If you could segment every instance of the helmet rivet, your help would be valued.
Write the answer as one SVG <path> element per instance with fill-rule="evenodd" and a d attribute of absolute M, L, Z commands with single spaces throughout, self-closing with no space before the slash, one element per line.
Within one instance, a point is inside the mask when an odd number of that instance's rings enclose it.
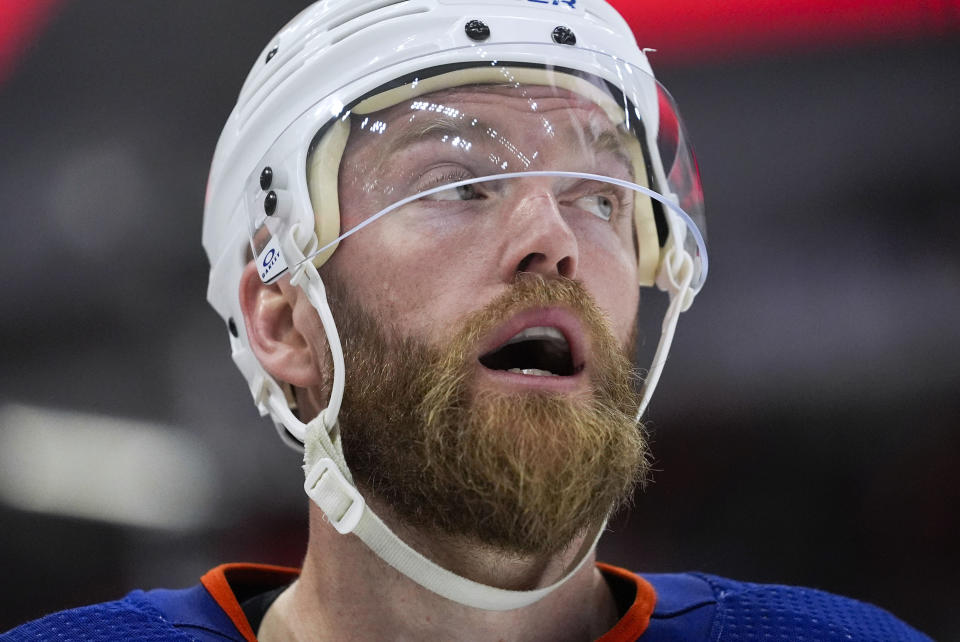
<path fill-rule="evenodd" d="M 265 64 L 270 62 L 271 59 L 276 55 L 278 51 L 278 47 L 273 47 L 268 53 L 265 60 Z"/>
<path fill-rule="evenodd" d="M 465 26 L 465 32 L 470 39 L 476 41 L 486 41 L 490 36 L 490 28 L 483 22 L 479 20 L 470 20 Z"/>
<path fill-rule="evenodd" d="M 271 167 L 265 167 L 262 172 L 260 176 L 260 183 L 261 189 L 265 191 L 271 187 L 273 178 L 273 171 Z"/>
<path fill-rule="evenodd" d="M 233 337 L 238 338 L 239 334 L 236 324 L 233 318 L 228 318 L 228 328 L 230 332 Z"/>
<path fill-rule="evenodd" d="M 557 44 L 566 45 L 576 45 L 576 36 L 570 28 L 563 26 L 557 26 L 552 33 L 552 38 Z"/>
<path fill-rule="evenodd" d="M 270 191 L 267 195 L 264 201 L 264 211 L 267 216 L 272 216 L 275 212 L 277 208 L 278 201 L 278 197 L 275 191 Z"/>

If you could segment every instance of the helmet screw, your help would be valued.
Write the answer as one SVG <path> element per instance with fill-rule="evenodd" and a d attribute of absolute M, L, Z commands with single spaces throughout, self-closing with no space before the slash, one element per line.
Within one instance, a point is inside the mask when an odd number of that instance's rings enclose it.
<path fill-rule="evenodd" d="M 565 45 L 576 45 L 576 36 L 570 28 L 563 26 L 557 26 L 552 33 L 552 40 L 558 44 Z"/>
<path fill-rule="evenodd" d="M 230 332 L 233 337 L 238 338 L 239 334 L 236 324 L 232 317 L 228 319 L 228 328 Z"/>
<path fill-rule="evenodd" d="M 268 190 L 272 184 L 273 176 L 273 171 L 271 167 L 265 167 L 261 173 L 259 182 L 262 190 Z"/>
<path fill-rule="evenodd" d="M 465 26 L 466 35 L 472 40 L 477 41 L 484 41 L 488 39 L 491 33 L 488 25 L 479 20 L 470 20 Z"/>
<path fill-rule="evenodd" d="M 273 47 L 268 53 L 265 60 L 265 64 L 270 62 L 272 58 L 276 55 L 278 51 L 278 47 Z"/>
<path fill-rule="evenodd" d="M 278 202 L 278 198 L 276 192 L 270 191 L 267 195 L 264 201 L 264 211 L 267 216 L 272 216 L 276 211 Z"/>

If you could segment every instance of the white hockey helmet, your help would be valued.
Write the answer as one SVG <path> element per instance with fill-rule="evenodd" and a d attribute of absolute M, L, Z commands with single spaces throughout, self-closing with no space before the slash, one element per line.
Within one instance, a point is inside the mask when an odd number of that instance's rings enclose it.
<path fill-rule="evenodd" d="M 305 455 L 306 491 L 341 533 L 353 532 L 384 560 L 425 587 L 460 603 L 487 609 L 516 608 L 536 601 L 574 574 L 597 540 L 591 538 L 563 580 L 536 591 L 507 591 L 477 584 L 433 564 L 402 543 L 371 511 L 356 488 L 342 452 L 336 420 L 343 391 L 344 371 L 342 349 L 317 268 L 333 254 L 339 241 L 411 203 L 465 188 L 473 190 L 509 180 L 536 177 L 614 186 L 631 194 L 628 221 L 639 286 L 657 286 L 670 296 L 657 351 L 647 377 L 638 420 L 651 396 L 668 351 L 679 313 L 689 307 L 707 275 L 701 187 L 696 163 L 672 98 L 654 78 L 648 62 L 622 17 L 602 0 L 321 0 L 300 13 L 271 41 L 257 59 L 218 142 L 209 177 L 202 240 L 212 267 L 207 298 L 228 325 L 233 358 L 246 379 L 261 414 L 270 416 L 289 445 L 310 444 Z M 251 352 L 239 303 L 240 276 L 252 255 L 266 284 L 289 272 L 292 283 L 303 288 L 322 320 L 334 360 L 333 390 L 327 409 L 305 424 L 289 408 L 289 391 L 267 373 Z M 341 163 L 350 137 L 367 136 L 363 143 L 396 150 L 386 142 L 396 132 L 409 143 L 412 134 L 377 117 L 399 111 L 428 120 L 416 135 L 437 140 L 478 161 L 469 176 L 451 175 L 438 182 L 380 185 L 373 178 L 364 189 L 380 191 L 379 205 L 358 218 L 363 221 L 349 228 L 341 221 L 338 191 Z M 487 87 L 523 100 L 533 86 L 591 103 L 614 133 L 604 142 L 591 123 L 551 122 L 522 149 L 457 103 L 450 90 Z M 568 161 L 597 158 L 612 145 L 626 161 L 624 173 L 610 172 L 603 163 Z M 609 218 L 610 202 L 601 197 L 590 205 L 601 218 Z M 549 150 L 559 132 L 569 145 Z M 351 172 L 375 174 L 377 167 L 351 168 Z M 528 97 L 529 108 L 536 112 L 537 100 Z"/>

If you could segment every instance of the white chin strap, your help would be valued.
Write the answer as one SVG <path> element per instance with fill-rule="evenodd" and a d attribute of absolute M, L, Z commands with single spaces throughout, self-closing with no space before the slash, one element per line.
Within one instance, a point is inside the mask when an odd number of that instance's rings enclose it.
<path fill-rule="evenodd" d="M 657 287 L 668 292 L 670 301 L 662 322 L 659 342 L 642 389 L 642 395 L 635 421 L 639 422 L 646 409 L 656 387 L 667 359 L 675 332 L 680 313 L 690 308 L 695 293 L 691 286 L 694 270 L 693 258 L 681 246 L 674 244 L 665 254 L 657 280 Z"/>
<path fill-rule="evenodd" d="M 500 611 L 522 608 L 542 599 L 574 576 L 591 556 L 606 525 L 606 520 L 585 538 L 578 553 L 559 580 L 545 587 L 524 591 L 507 590 L 479 583 L 458 575 L 434 563 L 406 544 L 372 511 L 354 484 L 344 457 L 337 420 L 344 389 L 345 368 L 342 348 L 321 278 L 312 262 L 304 261 L 296 265 L 290 283 L 302 289 L 320 316 L 333 357 L 334 377 L 329 405 L 306 425 L 291 412 L 283 395 L 271 394 L 265 401 L 270 413 L 304 444 L 305 492 L 322 511 L 331 525 L 341 534 L 353 533 L 376 555 L 413 581 L 440 596 L 469 607 Z M 649 375 L 646 380 L 637 419 L 641 416 L 653 392 L 667 356 L 680 312 L 689 307 L 692 297 L 690 285 L 694 271 L 692 259 L 682 248 L 682 244 L 675 244 L 666 253 L 658 285 L 669 292 L 671 301 L 664 319 L 660 340 Z"/>

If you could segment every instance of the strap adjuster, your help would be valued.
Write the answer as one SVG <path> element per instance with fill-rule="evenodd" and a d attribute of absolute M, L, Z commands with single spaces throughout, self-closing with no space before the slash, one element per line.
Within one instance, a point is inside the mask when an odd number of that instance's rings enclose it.
<path fill-rule="evenodd" d="M 337 531 L 342 534 L 350 533 L 357 527 L 364 512 L 365 502 L 357 489 L 348 481 L 332 459 L 324 457 L 317 460 L 306 477 L 304 488 L 308 496 L 314 501 Z"/>

